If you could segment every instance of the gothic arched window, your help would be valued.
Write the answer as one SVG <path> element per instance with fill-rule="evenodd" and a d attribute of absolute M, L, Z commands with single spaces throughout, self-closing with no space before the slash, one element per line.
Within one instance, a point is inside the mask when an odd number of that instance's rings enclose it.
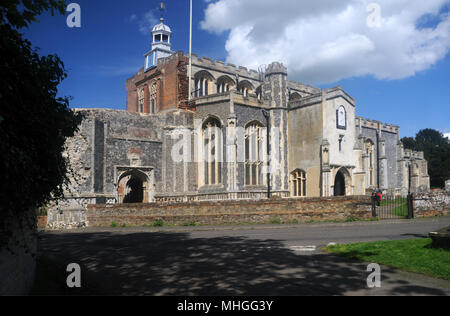
<path fill-rule="evenodd" d="M 368 185 L 370 186 L 374 186 L 375 184 L 375 148 L 374 144 L 371 140 L 367 140 L 364 144 L 364 150 L 363 154 L 365 154 L 367 161 L 367 166 L 366 166 L 368 174 Z"/>
<path fill-rule="evenodd" d="M 138 112 L 140 113 L 144 113 L 144 107 L 145 97 L 145 93 L 144 88 L 140 88 L 138 91 Z"/>
<path fill-rule="evenodd" d="M 260 86 L 256 89 L 256 93 L 258 100 L 262 100 L 263 96 L 262 90 L 262 86 Z"/>
<path fill-rule="evenodd" d="M 250 93 L 252 93 L 254 88 L 253 87 L 253 86 L 249 81 L 245 80 L 241 82 L 240 82 L 238 86 L 238 90 L 243 96 L 248 97 Z"/>
<path fill-rule="evenodd" d="M 347 129 L 347 114 L 344 106 L 340 106 L 336 112 L 337 124 L 337 128 L 340 129 Z"/>
<path fill-rule="evenodd" d="M 218 185 L 222 183 L 222 144 L 223 146 L 221 124 L 217 119 L 211 118 L 206 121 L 203 126 L 202 133 L 203 157 L 203 181 L 205 185 Z"/>
<path fill-rule="evenodd" d="M 291 174 L 291 193 L 293 197 L 306 197 L 306 174 L 307 173 L 302 170 L 298 169 Z"/>
<path fill-rule="evenodd" d="M 224 93 L 229 92 L 231 89 L 235 84 L 233 80 L 230 77 L 226 76 L 221 76 L 217 81 L 217 93 L 221 94 Z"/>
<path fill-rule="evenodd" d="M 250 124 L 246 127 L 245 134 L 245 186 L 254 186 L 263 185 L 264 179 L 263 175 L 263 171 L 264 143 L 264 129 L 261 124 L 256 122 Z"/>
<path fill-rule="evenodd" d="M 157 84 L 156 82 L 152 84 L 150 88 L 150 112 L 151 114 L 155 114 L 157 109 Z"/>
<path fill-rule="evenodd" d="M 194 96 L 197 97 L 208 96 L 209 94 L 209 88 L 210 82 L 214 82 L 214 78 L 209 72 L 205 71 L 201 71 L 195 75 L 194 92 Z"/>

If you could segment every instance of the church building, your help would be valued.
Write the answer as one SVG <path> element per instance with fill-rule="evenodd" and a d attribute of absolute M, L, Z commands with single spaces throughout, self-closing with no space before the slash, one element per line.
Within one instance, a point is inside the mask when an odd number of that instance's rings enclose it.
<path fill-rule="evenodd" d="M 66 195 L 65 206 L 69 208 L 76 205 L 128 203 L 146 203 L 168 201 L 238 200 L 261 199 L 273 196 L 284 198 L 324 197 L 369 194 L 377 187 L 387 194 L 398 195 L 430 189 L 426 159 L 422 153 L 405 150 L 400 140 L 400 127 L 357 116 L 357 102 L 339 86 L 331 89 L 323 89 L 288 80 L 288 69 L 280 62 L 273 62 L 257 71 L 194 55 L 190 58 L 183 53 L 173 51 L 171 45 L 172 31 L 162 20 L 153 29 L 150 51 L 145 53 L 142 68 L 126 82 L 127 98 L 126 111 L 99 109 L 77 109 L 84 117 L 79 133 L 67 142 L 67 156 L 74 171 L 71 177 L 71 186 Z M 189 69 L 190 59 L 192 67 L 191 78 Z"/>

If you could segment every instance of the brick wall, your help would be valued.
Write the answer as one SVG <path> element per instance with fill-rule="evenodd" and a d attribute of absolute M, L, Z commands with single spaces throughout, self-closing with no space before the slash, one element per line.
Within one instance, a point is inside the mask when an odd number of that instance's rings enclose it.
<path fill-rule="evenodd" d="M 150 106 L 149 103 L 149 88 L 152 82 L 157 82 L 157 108 L 158 112 L 164 111 L 169 109 L 184 108 L 188 107 L 186 103 L 188 96 L 188 90 L 187 67 L 188 59 L 184 56 L 182 52 L 178 52 L 167 58 L 160 59 L 156 67 L 145 72 L 143 68 L 138 71 L 134 76 L 128 79 L 126 83 L 127 97 L 127 112 L 138 112 L 137 90 L 145 86 L 145 97 L 144 112 L 149 113 Z"/>
<path fill-rule="evenodd" d="M 226 224 L 251 223 L 269 223 L 276 219 L 285 222 L 299 222 L 334 220 L 346 220 L 350 218 L 367 219 L 371 217 L 370 197 L 338 197 L 336 198 L 284 199 L 253 201 L 233 201 L 211 202 L 152 204 L 90 205 L 87 212 L 89 226 L 110 226 L 113 222 L 120 226 L 125 225 L 138 226 L 149 225 L 161 219 L 165 224 L 181 225 L 194 222 L 199 225 Z"/>

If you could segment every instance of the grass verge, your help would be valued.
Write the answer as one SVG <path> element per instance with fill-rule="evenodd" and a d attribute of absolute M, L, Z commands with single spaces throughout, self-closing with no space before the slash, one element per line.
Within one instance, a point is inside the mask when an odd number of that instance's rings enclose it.
<path fill-rule="evenodd" d="M 346 245 L 327 246 L 324 250 L 336 254 L 345 256 L 354 259 L 381 264 L 392 267 L 411 272 L 430 276 L 447 280 L 450 280 L 450 251 L 442 249 L 437 249 L 431 248 L 432 239 L 412 239 L 408 240 L 362 243 Z"/>

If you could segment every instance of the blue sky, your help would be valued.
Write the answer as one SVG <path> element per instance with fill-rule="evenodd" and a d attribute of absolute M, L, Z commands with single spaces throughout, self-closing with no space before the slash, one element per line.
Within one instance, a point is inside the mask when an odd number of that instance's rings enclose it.
<path fill-rule="evenodd" d="M 392 31 L 380 29 L 359 32 L 361 26 L 353 23 L 345 26 L 334 36 L 343 40 L 335 42 L 323 35 L 329 29 L 338 29 L 332 25 L 321 30 L 315 24 L 325 14 L 338 14 L 337 18 L 347 19 L 357 13 L 358 5 L 366 0 L 348 0 L 347 7 L 331 7 L 323 0 L 324 7 L 304 5 L 322 1 L 303 1 L 303 9 L 296 15 L 298 1 L 285 0 L 278 16 L 273 10 L 269 18 L 264 16 L 265 12 L 249 11 L 242 3 L 249 4 L 253 1 L 225 0 L 208 1 L 194 0 L 194 37 L 193 50 L 196 54 L 254 68 L 253 62 L 260 60 L 267 64 L 278 59 L 288 65 L 291 79 L 323 87 L 331 87 L 340 84 L 357 102 L 357 114 L 364 117 L 400 125 L 402 136 L 413 136 L 422 128 L 434 128 L 450 134 L 450 56 L 448 52 L 448 25 L 443 23 L 448 17 L 448 0 L 435 0 L 435 6 L 423 8 L 418 13 L 382 3 L 383 13 L 387 15 L 382 21 L 388 26 L 401 17 L 407 21 L 415 21 L 415 32 L 401 41 L 401 37 L 388 36 Z M 73 96 L 72 107 L 84 107 L 125 109 L 126 100 L 125 81 L 144 65 L 144 54 L 149 50 L 151 42 L 150 29 L 159 19 L 158 5 L 160 1 L 146 0 L 136 0 L 125 2 L 121 0 L 78 0 L 81 7 L 81 28 L 69 28 L 66 24 L 66 16 L 52 16 L 45 14 L 24 33 L 39 48 L 41 54 L 58 54 L 64 62 L 69 75 L 60 88 L 60 95 Z M 188 52 L 189 0 L 167 0 L 166 22 L 173 30 L 172 49 Z M 291 29 L 318 30 L 307 33 L 309 37 L 299 32 L 298 46 L 294 46 L 296 41 L 289 39 Z M 315 49 L 328 46 L 327 52 L 333 51 L 333 58 Z M 259 0 L 259 7 L 279 2 L 271 0 Z M 278 40 L 270 43 L 275 34 Z M 402 59 L 410 51 L 415 52 Z M 271 22 L 275 26 L 267 29 Z M 401 50 L 407 46 L 407 53 Z"/>

